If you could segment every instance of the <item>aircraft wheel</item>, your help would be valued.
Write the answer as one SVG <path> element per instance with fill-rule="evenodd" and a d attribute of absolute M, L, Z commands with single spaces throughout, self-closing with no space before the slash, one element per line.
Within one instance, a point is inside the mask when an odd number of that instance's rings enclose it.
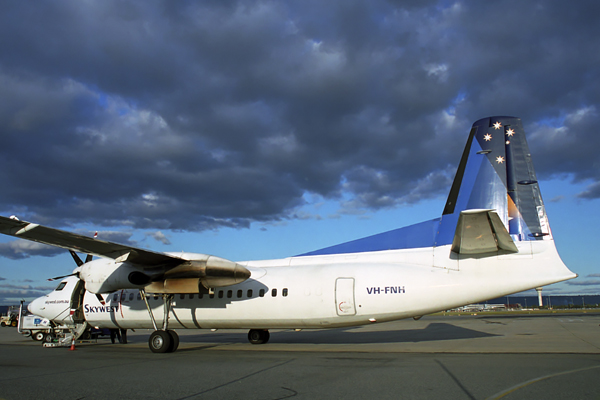
<path fill-rule="evenodd" d="M 37 331 L 39 332 L 35 332 L 32 336 L 32 339 L 36 341 L 41 341 L 43 340 L 45 335 L 44 332 L 41 331 Z"/>
<path fill-rule="evenodd" d="M 248 334 L 248 339 L 251 344 L 262 344 L 267 343 L 270 337 L 268 330 L 265 330 L 251 329 Z"/>
<path fill-rule="evenodd" d="M 169 330 L 167 331 L 171 338 L 171 345 L 168 351 L 166 352 L 175 352 L 177 349 L 179 345 L 179 338 L 178 334 L 174 331 L 173 330 Z"/>
<path fill-rule="evenodd" d="M 172 345 L 173 340 L 171 336 L 168 332 L 161 330 L 157 330 L 152 333 L 149 339 L 149 344 L 150 350 L 154 353 L 164 353 L 169 352 L 169 349 Z"/>

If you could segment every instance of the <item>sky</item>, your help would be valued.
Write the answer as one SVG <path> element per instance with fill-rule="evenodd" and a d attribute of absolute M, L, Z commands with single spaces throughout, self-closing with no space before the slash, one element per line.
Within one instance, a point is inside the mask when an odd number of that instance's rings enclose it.
<path fill-rule="evenodd" d="M 596 1 L 354 1 L 350 0 L 312 1 L 74 1 L 0 2 L 0 214 L 89 235 L 98 230 L 99 238 L 159 251 L 187 251 L 211 254 L 234 260 L 268 259 L 295 255 L 440 216 L 472 122 L 496 114 L 522 118 L 554 237 L 562 259 L 580 278 L 545 288 L 547 294 L 600 294 L 600 269 L 591 249 L 597 247 L 600 199 L 600 51 L 600 4 Z M 66 251 L 4 236 L 0 238 L 0 305 L 31 299 L 55 288 L 47 278 L 70 273 L 76 265 Z"/>

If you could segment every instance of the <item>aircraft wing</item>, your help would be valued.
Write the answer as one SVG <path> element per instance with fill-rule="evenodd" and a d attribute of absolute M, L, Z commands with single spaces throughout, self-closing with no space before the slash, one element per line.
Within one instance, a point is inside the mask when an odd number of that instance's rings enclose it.
<path fill-rule="evenodd" d="M 126 261 L 136 264 L 142 267 L 152 268 L 165 266 L 169 267 L 173 267 L 185 261 L 182 259 L 165 254 L 105 241 L 85 236 L 43 226 L 11 218 L 0 216 L 0 233 L 45 244 L 94 255 L 114 259 L 121 262 Z"/>
<path fill-rule="evenodd" d="M 516 245 L 495 210 L 479 209 L 461 211 L 452 244 L 452 251 L 456 253 L 472 255 L 499 251 L 502 250 L 513 253 L 518 252 Z"/>

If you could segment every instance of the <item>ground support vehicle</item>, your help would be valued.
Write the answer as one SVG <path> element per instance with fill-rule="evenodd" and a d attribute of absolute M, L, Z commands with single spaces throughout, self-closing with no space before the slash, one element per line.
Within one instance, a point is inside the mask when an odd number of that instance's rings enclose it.
<path fill-rule="evenodd" d="M 17 327 L 18 323 L 19 311 L 19 306 L 10 306 L 8 309 L 7 314 L 5 315 L 0 316 L 0 326 L 5 327 L 9 326 L 12 327 Z"/>

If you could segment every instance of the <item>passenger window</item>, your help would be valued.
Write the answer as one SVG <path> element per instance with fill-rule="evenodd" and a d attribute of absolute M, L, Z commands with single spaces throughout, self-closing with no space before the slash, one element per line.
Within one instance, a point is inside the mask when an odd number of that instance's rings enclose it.
<path fill-rule="evenodd" d="M 138 291 L 137 298 L 138 301 L 141 300 L 141 295 Z"/>
<path fill-rule="evenodd" d="M 129 298 L 129 299 L 131 302 L 134 298 L 134 293 L 130 293 Z"/>
<path fill-rule="evenodd" d="M 63 282 L 59 283 L 59 284 L 55 290 L 55 291 L 59 291 L 64 290 L 62 289 L 66 286 L 66 282 Z"/>
<path fill-rule="evenodd" d="M 286 297 L 288 294 L 288 288 L 284 288 L 282 291 L 282 296 Z"/>
<path fill-rule="evenodd" d="M 113 301 L 115 302 L 118 301 L 118 293 L 115 293 L 113 297 Z"/>
<path fill-rule="evenodd" d="M 253 290 L 251 289 L 250 288 L 247 292 L 247 297 L 250 298 L 251 298 L 253 294 Z"/>
<path fill-rule="evenodd" d="M 232 298 L 232 294 L 233 296 L 232 290 L 228 290 L 227 293 L 227 298 Z"/>
<path fill-rule="evenodd" d="M 218 292 L 218 296 L 219 298 L 223 298 L 223 296 L 224 292 L 222 290 Z"/>
<path fill-rule="evenodd" d="M 189 299 L 193 299 L 194 298 L 194 294 L 189 294 Z"/>
<path fill-rule="evenodd" d="M 156 293 L 154 296 L 154 300 L 158 300 L 159 297 Z"/>
<path fill-rule="evenodd" d="M 216 296 L 215 295 L 214 292 L 210 292 L 212 293 L 209 293 L 209 298 L 212 299 Z"/>
<path fill-rule="evenodd" d="M 203 297 L 203 293 L 199 293 L 198 296 L 199 299 L 202 299 Z"/>
<path fill-rule="evenodd" d="M 237 298 L 241 298 L 243 294 L 243 291 L 242 290 L 238 290 L 237 293 Z"/>
<path fill-rule="evenodd" d="M 277 295 L 277 290 L 278 289 L 274 288 L 271 293 L 272 293 L 272 297 L 276 297 Z"/>
<path fill-rule="evenodd" d="M 264 297 L 265 293 L 265 290 L 264 289 L 260 289 L 259 294 L 260 297 Z"/>
<path fill-rule="evenodd" d="M 185 294 L 180 294 L 180 298 L 181 300 L 185 299 Z"/>

